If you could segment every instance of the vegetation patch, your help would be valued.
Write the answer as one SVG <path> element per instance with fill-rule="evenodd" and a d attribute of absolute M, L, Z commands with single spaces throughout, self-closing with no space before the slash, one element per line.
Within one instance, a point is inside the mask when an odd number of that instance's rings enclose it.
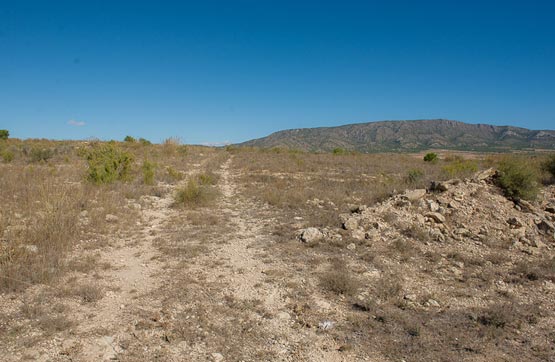
<path fill-rule="evenodd" d="M 95 184 L 104 184 L 111 183 L 115 181 L 124 181 L 128 179 L 132 163 L 134 158 L 130 153 L 124 151 L 112 144 L 108 143 L 109 144 L 97 144 L 84 154 L 88 164 L 87 179 Z"/>

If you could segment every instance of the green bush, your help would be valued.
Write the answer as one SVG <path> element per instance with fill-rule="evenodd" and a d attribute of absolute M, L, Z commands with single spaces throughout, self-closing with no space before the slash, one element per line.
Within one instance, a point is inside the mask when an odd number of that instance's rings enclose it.
<path fill-rule="evenodd" d="M 198 175 L 197 176 L 198 182 L 202 185 L 215 185 L 217 182 L 217 176 L 214 174 L 210 172 L 206 173 L 202 173 Z"/>
<path fill-rule="evenodd" d="M 183 173 L 180 172 L 174 169 L 173 167 L 169 166 L 166 169 L 168 175 L 171 179 L 175 181 L 179 181 L 183 179 Z"/>
<path fill-rule="evenodd" d="M 205 204 L 212 199 L 214 195 L 213 190 L 209 186 L 200 184 L 194 179 L 190 179 L 184 187 L 178 189 L 175 195 L 175 204 L 185 206 L 200 206 Z"/>
<path fill-rule="evenodd" d="M 0 155 L 5 163 L 9 163 L 13 161 L 14 157 L 14 153 L 8 150 L 3 150 Z"/>
<path fill-rule="evenodd" d="M 152 143 L 148 140 L 144 138 L 139 138 L 139 142 L 144 146 L 152 145 L 150 144 Z"/>
<path fill-rule="evenodd" d="M 128 135 L 124 138 L 124 142 L 133 143 L 137 142 L 135 141 L 137 140 L 133 137 Z"/>
<path fill-rule="evenodd" d="M 454 158 L 452 162 L 442 168 L 443 172 L 447 174 L 448 177 L 465 177 L 469 176 L 478 171 L 478 165 L 475 161 L 469 160 L 465 160 L 461 158 Z"/>
<path fill-rule="evenodd" d="M 143 180 L 144 184 L 148 185 L 152 185 L 154 184 L 155 172 L 156 165 L 154 163 L 147 161 L 149 160 L 144 160 L 142 166 Z"/>
<path fill-rule="evenodd" d="M 101 184 L 110 183 L 119 180 L 125 181 L 128 177 L 134 157 L 130 154 L 121 150 L 113 144 L 108 143 L 95 146 L 86 152 L 85 156 L 88 164 L 87 179 L 96 184 Z"/>
<path fill-rule="evenodd" d="M 9 131 L 4 129 L 1 129 L 0 132 L 0 140 L 4 140 L 8 139 L 9 135 Z"/>
<path fill-rule="evenodd" d="M 407 182 L 412 184 L 416 183 L 421 180 L 424 175 L 423 171 L 419 169 L 410 169 L 407 175 Z"/>
<path fill-rule="evenodd" d="M 438 155 L 435 153 L 428 153 L 424 156 L 423 160 L 427 162 L 436 162 L 438 159 Z"/>
<path fill-rule="evenodd" d="M 335 155 L 346 155 L 348 153 L 345 149 L 341 148 L 334 148 L 332 152 Z"/>
<path fill-rule="evenodd" d="M 29 157 L 30 155 L 30 161 L 33 162 L 46 162 L 51 158 L 53 157 L 54 153 L 52 149 L 47 148 L 33 147 L 30 152 Z"/>
<path fill-rule="evenodd" d="M 547 160 L 543 162 L 542 167 L 543 170 L 548 172 L 552 177 L 553 178 L 555 178 L 555 154 L 553 154 L 549 156 Z"/>
<path fill-rule="evenodd" d="M 534 199 L 538 192 L 538 175 L 537 171 L 530 163 L 523 159 L 511 158 L 507 158 L 500 163 L 499 168 L 499 173 L 498 184 L 503 190 L 506 196 L 514 198 L 530 199 Z"/>

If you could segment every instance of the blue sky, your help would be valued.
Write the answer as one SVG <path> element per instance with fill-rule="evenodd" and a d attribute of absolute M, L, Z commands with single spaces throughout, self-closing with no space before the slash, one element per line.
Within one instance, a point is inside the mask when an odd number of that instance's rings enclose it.
<path fill-rule="evenodd" d="M 88 138 L 121 139 L 128 134 L 158 142 L 173 135 L 188 143 L 237 142 L 269 134 L 280 129 L 337 125 L 358 122 L 400 119 L 449 118 L 474 123 L 508 124 L 537 129 L 555 129 L 555 2 L 551 1 L 295 1 L 92 1 L 0 1 L 0 128 L 7 128 L 15 138 L 83 139 Z"/>

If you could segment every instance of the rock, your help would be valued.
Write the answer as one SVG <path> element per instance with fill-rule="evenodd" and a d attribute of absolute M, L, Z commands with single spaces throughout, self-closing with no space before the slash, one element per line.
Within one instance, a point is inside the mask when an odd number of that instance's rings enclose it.
<path fill-rule="evenodd" d="M 430 235 L 431 239 L 436 241 L 443 242 L 445 241 L 445 235 L 441 232 L 437 230 L 432 230 L 431 232 L 430 230 Z"/>
<path fill-rule="evenodd" d="M 368 206 L 364 205 L 360 205 L 351 209 L 351 210 L 352 213 L 356 213 L 360 214 L 367 210 L 368 208 Z"/>
<path fill-rule="evenodd" d="M 21 246 L 22 248 L 31 253 L 38 253 L 38 247 L 36 245 L 30 244 L 25 244 Z"/>
<path fill-rule="evenodd" d="M 496 173 L 497 172 L 495 169 L 491 168 L 488 169 L 477 173 L 473 178 L 474 181 L 477 182 L 483 181 L 493 177 Z"/>
<path fill-rule="evenodd" d="M 430 213 L 426 213 L 425 216 L 433 220 L 437 223 L 444 223 L 445 221 L 445 217 L 439 213 L 435 212 L 428 212 Z"/>
<path fill-rule="evenodd" d="M 545 211 L 551 213 L 555 214 L 555 205 L 548 205 L 545 207 Z"/>
<path fill-rule="evenodd" d="M 404 296 L 404 299 L 410 302 L 415 302 L 417 300 L 417 296 L 414 294 L 408 294 Z"/>
<path fill-rule="evenodd" d="M 437 308 L 440 307 L 439 301 L 438 303 L 436 300 L 432 299 L 428 299 L 425 304 L 428 306 Z"/>
<path fill-rule="evenodd" d="M 358 230 L 353 230 L 351 234 L 352 237 L 357 240 L 362 240 L 366 239 L 366 234 L 363 230 L 357 229 Z"/>
<path fill-rule="evenodd" d="M 347 249 L 352 251 L 356 249 L 356 245 L 354 243 L 350 243 L 347 247 Z"/>
<path fill-rule="evenodd" d="M 555 232 L 555 226 L 550 222 L 544 219 L 543 219 L 538 223 L 536 223 L 537 226 L 539 230 L 545 233 L 552 234 L 552 236 Z"/>
<path fill-rule="evenodd" d="M 523 226 L 522 222 L 518 219 L 516 217 L 512 217 L 508 219 L 507 220 L 506 222 L 510 225 L 516 228 L 519 228 Z"/>
<path fill-rule="evenodd" d="M 357 219 L 353 217 L 351 217 L 343 222 L 343 228 L 346 230 L 355 230 L 358 228 L 359 224 Z"/>
<path fill-rule="evenodd" d="M 428 200 L 427 203 L 428 203 L 428 207 L 431 212 L 437 212 L 439 210 L 440 206 L 438 203 L 432 200 Z"/>
<path fill-rule="evenodd" d="M 535 210 L 534 209 L 533 205 L 529 202 L 525 200 L 520 199 L 515 203 L 520 207 L 523 212 L 531 213 Z"/>
<path fill-rule="evenodd" d="M 422 198 L 426 195 L 426 189 L 416 189 L 414 190 L 410 190 L 405 192 L 403 196 L 405 198 L 412 202 L 412 201 L 416 201 Z"/>
<path fill-rule="evenodd" d="M 212 353 L 211 356 L 212 356 L 212 360 L 215 362 L 220 362 L 224 360 L 224 356 L 222 354 L 218 353 Z"/>
<path fill-rule="evenodd" d="M 448 191 L 449 188 L 448 187 L 445 183 L 440 182 L 432 181 L 430 185 L 429 190 L 431 192 L 439 192 L 439 193 Z"/>
<path fill-rule="evenodd" d="M 324 236 L 324 234 L 318 229 L 314 227 L 310 227 L 301 231 L 300 240 L 306 243 L 310 243 L 315 242 L 321 240 Z"/>
<path fill-rule="evenodd" d="M 291 319 L 290 315 L 286 312 L 280 312 L 277 314 L 277 318 L 281 320 L 287 320 Z"/>
<path fill-rule="evenodd" d="M 319 323 L 318 326 L 321 330 L 329 330 L 333 328 L 335 324 L 335 322 L 328 320 L 326 320 Z"/>
<path fill-rule="evenodd" d="M 111 214 L 107 214 L 105 217 L 105 221 L 111 223 L 115 223 L 119 221 L 119 218 L 115 215 Z"/>

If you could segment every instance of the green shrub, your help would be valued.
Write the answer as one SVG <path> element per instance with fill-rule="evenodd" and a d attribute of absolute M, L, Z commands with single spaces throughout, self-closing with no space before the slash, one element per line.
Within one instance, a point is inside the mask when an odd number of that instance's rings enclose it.
<path fill-rule="evenodd" d="M 551 154 L 546 161 L 543 162 L 542 167 L 543 170 L 546 171 L 555 179 L 555 154 Z"/>
<path fill-rule="evenodd" d="M 53 157 L 54 153 L 52 149 L 47 148 L 33 147 L 30 152 L 30 161 L 33 162 L 46 162 L 51 158 Z"/>
<path fill-rule="evenodd" d="M 206 173 L 202 173 L 198 175 L 197 176 L 198 182 L 202 185 L 215 185 L 217 182 L 217 176 L 214 174 L 210 172 Z"/>
<path fill-rule="evenodd" d="M 461 158 L 454 158 L 452 162 L 442 168 L 443 172 L 447 174 L 447 176 L 452 178 L 455 177 L 465 177 L 469 176 L 478 171 L 478 166 L 476 162 L 471 160 L 465 160 Z"/>
<path fill-rule="evenodd" d="M 347 154 L 347 151 L 345 149 L 341 148 L 334 148 L 332 152 L 335 155 L 343 155 Z"/>
<path fill-rule="evenodd" d="M 507 158 L 499 164 L 499 173 L 498 184 L 503 190 L 506 196 L 510 197 L 528 199 L 533 199 L 536 197 L 538 190 L 538 182 L 537 184 L 538 175 L 537 171 L 530 163 L 523 159 L 511 158 Z"/>
<path fill-rule="evenodd" d="M 9 135 L 9 131 L 4 129 L 1 129 L 0 132 L 0 140 L 4 140 L 8 139 Z"/>
<path fill-rule="evenodd" d="M 169 165 L 166 169 L 168 175 L 171 179 L 175 181 L 179 181 L 183 179 L 183 173 L 180 172 L 176 170 L 170 166 Z"/>
<path fill-rule="evenodd" d="M 155 172 L 156 165 L 154 163 L 147 161 L 149 160 L 144 160 L 141 168 L 142 170 L 143 176 L 143 180 L 144 184 L 148 185 L 152 185 L 154 184 Z"/>
<path fill-rule="evenodd" d="M 12 162 L 14 158 L 14 153 L 8 150 L 5 150 L 1 152 L 1 156 L 4 162 L 7 163 Z"/>
<path fill-rule="evenodd" d="M 85 155 L 88 165 L 87 179 L 96 184 L 101 184 L 110 183 L 119 180 L 127 180 L 133 160 L 133 156 L 129 153 L 125 152 L 118 148 L 114 144 L 108 143 L 106 144 L 97 145 L 87 151 Z"/>
<path fill-rule="evenodd" d="M 412 184 L 416 183 L 421 180 L 424 175 L 423 171 L 419 169 L 412 169 L 408 171 L 407 178 L 406 177 L 407 182 Z"/>
<path fill-rule="evenodd" d="M 135 141 L 137 140 L 133 137 L 128 135 L 124 138 L 124 142 L 133 143 L 137 142 Z"/>
<path fill-rule="evenodd" d="M 423 160 L 427 162 L 436 162 L 438 159 L 438 155 L 435 153 L 428 153 L 424 156 Z"/>
<path fill-rule="evenodd" d="M 150 144 L 152 143 L 148 140 L 144 138 L 139 138 L 139 142 L 144 146 L 152 145 Z"/>
<path fill-rule="evenodd" d="M 200 206 L 206 204 L 214 195 L 213 190 L 211 190 L 209 186 L 200 184 L 194 179 L 190 179 L 184 187 L 178 189 L 175 196 L 175 204 L 185 206 Z"/>

